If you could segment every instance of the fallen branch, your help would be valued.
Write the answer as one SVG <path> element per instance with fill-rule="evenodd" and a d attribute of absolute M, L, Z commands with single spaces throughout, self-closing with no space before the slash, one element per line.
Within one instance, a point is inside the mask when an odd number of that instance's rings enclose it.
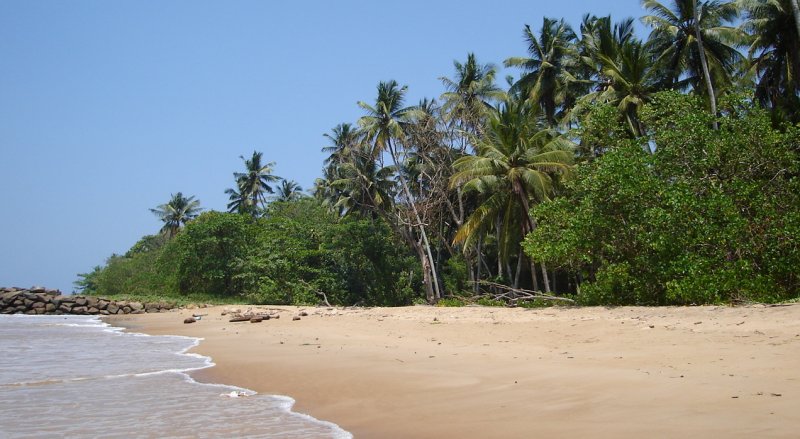
<path fill-rule="evenodd" d="M 494 300 L 504 300 L 513 303 L 515 303 L 521 300 L 533 300 L 537 299 L 563 301 L 571 303 L 576 303 L 572 299 L 544 294 L 540 292 L 518 288 L 511 287 L 497 283 L 483 280 L 476 282 L 480 285 L 485 285 L 505 291 L 501 293 L 480 294 L 476 297 L 491 295 Z"/>
<path fill-rule="evenodd" d="M 308 288 L 313 291 L 318 295 L 322 296 L 323 300 L 327 307 L 332 307 L 332 306 L 329 302 L 327 297 L 325 293 L 319 290 L 315 290 L 311 285 L 306 282 L 302 280 L 298 281 L 303 284 Z"/>

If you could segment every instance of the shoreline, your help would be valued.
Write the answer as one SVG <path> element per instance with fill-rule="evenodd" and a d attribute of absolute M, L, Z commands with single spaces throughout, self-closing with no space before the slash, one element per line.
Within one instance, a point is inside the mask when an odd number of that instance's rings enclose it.
<path fill-rule="evenodd" d="M 800 415 L 796 410 L 800 395 L 800 380 L 795 370 L 800 361 L 800 304 L 779 307 L 605 308 L 570 308 L 516 309 L 471 307 L 459 308 L 420 307 L 348 309 L 270 307 L 283 317 L 257 324 L 228 322 L 222 310 L 247 307 L 226 306 L 152 314 L 116 316 L 103 319 L 127 330 L 156 335 L 183 335 L 204 339 L 191 352 L 211 357 L 216 366 L 190 373 L 195 381 L 238 386 L 266 394 L 287 395 L 296 401 L 292 410 L 337 425 L 358 437 L 553 437 L 622 437 L 718 434 L 727 437 L 793 437 L 800 426 Z M 182 319 L 194 313 L 209 314 L 196 323 L 185 325 Z M 310 314 L 297 322 L 290 319 L 303 308 Z"/>

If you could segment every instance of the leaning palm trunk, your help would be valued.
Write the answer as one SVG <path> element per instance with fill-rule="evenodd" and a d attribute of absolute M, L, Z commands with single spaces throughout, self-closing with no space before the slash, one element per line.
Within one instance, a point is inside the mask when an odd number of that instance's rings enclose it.
<path fill-rule="evenodd" d="M 708 65 L 702 38 L 702 34 L 700 28 L 700 20 L 697 0 L 695 0 L 694 9 L 695 34 L 697 41 L 698 52 L 704 77 L 708 91 L 711 111 L 714 118 L 713 127 L 716 131 L 718 127 L 716 120 L 717 112 L 715 95 Z"/>
<path fill-rule="evenodd" d="M 432 279 L 433 287 L 432 291 L 428 290 L 428 301 L 432 302 L 441 298 L 441 294 L 439 288 L 438 279 L 430 246 L 424 226 L 409 189 L 406 181 L 401 172 L 397 172 L 404 193 L 411 207 L 416 222 L 420 232 L 426 255 L 421 255 L 421 260 L 423 264 L 423 271 L 429 270 Z M 388 143 L 390 153 L 397 169 L 400 169 L 400 164 L 394 147 L 390 140 Z M 427 264 L 424 257 L 427 256 Z"/>
<path fill-rule="evenodd" d="M 794 20 L 797 29 L 798 37 L 800 39 L 800 0 L 789 0 L 793 12 Z"/>
<path fill-rule="evenodd" d="M 535 220 L 530 215 L 530 207 L 528 201 L 527 194 L 523 188 L 517 183 L 517 192 L 519 195 L 525 211 L 525 217 L 527 220 L 527 227 L 523 226 L 523 236 L 533 231 L 537 225 Z M 540 265 L 541 267 L 546 294 L 550 292 L 550 286 L 545 262 L 541 261 Z M 534 265 L 533 260 L 530 265 Z"/>

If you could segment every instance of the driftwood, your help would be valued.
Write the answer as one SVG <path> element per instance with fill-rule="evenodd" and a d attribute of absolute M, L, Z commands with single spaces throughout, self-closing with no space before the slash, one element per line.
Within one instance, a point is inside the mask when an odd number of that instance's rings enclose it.
<path fill-rule="evenodd" d="M 306 282 L 302 280 L 298 281 L 303 284 L 308 288 L 316 293 L 317 295 L 322 296 L 322 298 L 324 302 L 327 307 L 332 307 L 332 306 L 329 302 L 327 296 L 324 292 L 317 290 L 314 289 L 311 285 Z"/>
<path fill-rule="evenodd" d="M 536 291 L 528 290 L 519 288 L 515 288 L 500 284 L 483 280 L 480 280 L 478 284 L 492 287 L 503 291 L 504 292 L 496 293 L 480 294 L 475 297 L 478 298 L 488 296 L 495 300 L 502 300 L 514 304 L 521 300 L 532 300 L 536 299 L 562 301 L 571 303 L 575 303 L 573 299 L 549 295 Z"/>
<path fill-rule="evenodd" d="M 253 313 L 250 312 L 246 313 L 236 313 L 231 315 L 229 322 L 249 322 L 255 319 L 260 319 L 259 321 L 263 320 L 278 319 L 281 317 L 277 314 L 263 313 Z"/>

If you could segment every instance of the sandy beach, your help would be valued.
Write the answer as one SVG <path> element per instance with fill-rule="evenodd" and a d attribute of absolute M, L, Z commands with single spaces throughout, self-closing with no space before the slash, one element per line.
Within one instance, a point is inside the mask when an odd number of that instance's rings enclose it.
<path fill-rule="evenodd" d="M 674 437 L 797 437 L 800 423 L 800 305 L 772 306 L 740 307 L 640 308 L 552 308 L 531 310 L 475 307 L 455 308 L 424 307 L 351 309 L 278 307 L 252 307 L 280 313 L 281 319 L 257 323 L 230 323 L 222 311 L 249 307 L 217 307 L 164 313 L 112 317 L 109 322 L 137 332 L 194 336 L 205 339 L 194 351 L 212 357 L 217 366 L 194 374 L 199 381 L 233 384 L 263 393 L 289 395 L 297 400 L 294 410 L 338 424 L 359 438 L 389 438 Z M 208 314 L 195 324 L 183 324 L 183 319 L 193 314 Z M 296 322 L 291 318 L 303 311 L 309 314 Z"/>

